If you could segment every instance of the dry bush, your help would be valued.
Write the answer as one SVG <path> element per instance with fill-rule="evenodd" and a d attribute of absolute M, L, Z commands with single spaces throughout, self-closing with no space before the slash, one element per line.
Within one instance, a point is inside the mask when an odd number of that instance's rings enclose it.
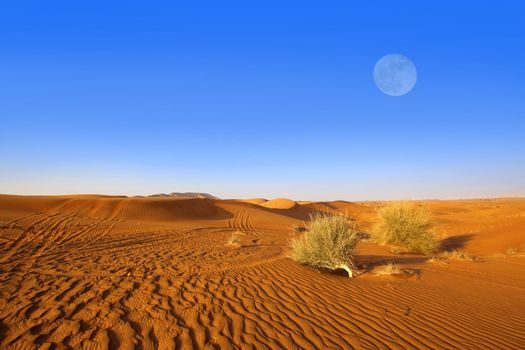
<path fill-rule="evenodd" d="M 230 237 L 227 242 L 228 247 L 229 246 L 236 247 L 240 247 L 242 244 L 242 238 L 241 238 L 239 233 L 238 232 L 234 232 Z"/>
<path fill-rule="evenodd" d="M 388 262 L 387 264 L 380 267 L 375 271 L 377 275 L 386 275 L 390 276 L 394 275 L 398 275 L 402 274 L 401 267 L 400 269 L 399 265 L 394 262 Z"/>
<path fill-rule="evenodd" d="M 347 271 L 350 277 L 353 277 L 352 269 L 353 265 L 352 259 L 355 248 L 359 240 L 359 233 L 355 228 L 349 217 L 339 215 L 317 214 L 312 217 L 310 222 L 307 226 L 305 233 L 293 240 L 291 245 L 292 251 L 291 257 L 297 262 L 317 268 L 322 268 L 332 270 L 341 268 Z"/>
<path fill-rule="evenodd" d="M 403 202 L 398 202 L 381 207 L 378 211 L 377 222 L 373 229 L 373 237 L 381 244 L 389 244 L 405 251 L 422 253 L 428 255 L 434 253 L 439 247 L 439 243 L 430 231 L 432 224 L 431 214 L 426 210 L 411 203 Z"/>
<path fill-rule="evenodd" d="M 519 251 L 518 249 L 513 247 L 509 247 L 503 252 L 497 253 L 493 255 L 494 257 L 503 258 L 511 256 L 513 256 L 519 253 Z"/>
<path fill-rule="evenodd" d="M 467 253 L 463 251 L 457 250 L 453 250 L 445 253 L 445 257 L 450 259 L 464 261 L 469 261 L 476 262 L 477 258 L 474 256 Z"/>
<path fill-rule="evenodd" d="M 290 227 L 291 232 L 294 234 L 298 234 L 302 233 L 306 231 L 306 228 L 304 227 L 293 224 Z"/>
<path fill-rule="evenodd" d="M 516 255 L 518 253 L 518 249 L 513 247 L 510 247 L 506 249 L 505 254 L 505 255 L 510 256 Z"/>

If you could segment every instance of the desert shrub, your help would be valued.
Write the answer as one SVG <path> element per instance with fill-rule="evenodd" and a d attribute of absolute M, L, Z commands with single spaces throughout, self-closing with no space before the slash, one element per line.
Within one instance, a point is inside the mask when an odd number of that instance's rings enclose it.
<path fill-rule="evenodd" d="M 379 275 L 386 275 L 390 276 L 403 274 L 402 273 L 402 271 L 398 264 L 394 262 L 388 262 L 387 264 L 382 266 L 376 270 L 376 274 Z"/>
<path fill-rule="evenodd" d="M 475 256 L 471 255 L 466 252 L 459 250 L 453 250 L 445 253 L 445 257 L 449 258 L 450 259 L 464 261 L 470 261 L 474 262 L 478 260 Z"/>
<path fill-rule="evenodd" d="M 227 245 L 235 247 L 240 247 L 242 244 L 242 239 L 237 231 L 231 234 L 231 235 L 227 242 Z"/>
<path fill-rule="evenodd" d="M 438 242 L 430 231 L 432 224 L 431 214 L 426 210 L 411 203 L 403 202 L 398 202 L 381 207 L 378 211 L 377 222 L 373 229 L 373 237 L 381 244 L 389 244 L 406 251 L 422 253 L 429 255 L 435 252 L 439 246 Z"/>
<path fill-rule="evenodd" d="M 518 253 L 518 249 L 513 247 L 510 247 L 506 249 L 505 254 L 509 256 L 512 256 L 517 254 Z"/>
<path fill-rule="evenodd" d="M 291 257 L 297 262 L 317 268 L 323 268 L 333 270 L 340 268 L 346 270 L 351 277 L 353 265 L 352 260 L 354 250 L 359 240 L 359 233 L 354 226 L 348 217 L 340 215 L 318 214 L 312 217 L 303 234 L 299 237 L 293 240 L 291 245 L 292 251 Z"/>
<path fill-rule="evenodd" d="M 290 227 L 290 231 L 294 234 L 299 234 L 304 232 L 305 230 L 305 228 L 304 227 L 293 224 Z"/>

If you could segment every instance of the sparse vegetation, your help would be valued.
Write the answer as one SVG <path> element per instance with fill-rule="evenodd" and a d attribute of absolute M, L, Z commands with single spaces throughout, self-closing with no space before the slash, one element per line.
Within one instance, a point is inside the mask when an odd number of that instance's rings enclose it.
<path fill-rule="evenodd" d="M 394 246 L 394 249 L 410 252 L 422 253 L 426 255 L 430 255 L 439 249 L 439 243 L 430 231 L 432 224 L 431 214 L 426 210 L 411 203 L 405 202 L 398 202 L 384 206 L 378 210 L 377 222 L 373 229 L 373 235 L 376 241 L 381 244 L 389 244 Z"/>
<path fill-rule="evenodd" d="M 305 228 L 294 224 L 290 226 L 290 229 L 293 234 L 299 234 L 305 231 Z"/>
<path fill-rule="evenodd" d="M 518 252 L 518 250 L 517 249 L 513 247 L 510 247 L 506 249 L 505 254 L 508 256 L 512 256 L 517 254 Z"/>
<path fill-rule="evenodd" d="M 240 232 L 233 232 L 227 242 L 227 245 L 230 246 L 238 248 L 239 247 L 242 245 L 242 239 L 239 233 Z"/>
<path fill-rule="evenodd" d="M 474 262 L 478 260 L 475 256 L 469 254 L 463 251 L 457 250 L 453 250 L 445 253 L 445 257 L 449 259 L 464 261 L 470 261 Z"/>
<path fill-rule="evenodd" d="M 331 270 L 342 269 L 346 270 L 351 278 L 353 275 L 352 270 L 354 266 L 352 260 L 354 250 L 359 240 L 359 233 L 355 228 L 349 217 L 338 215 L 318 214 L 312 217 L 303 235 L 293 240 L 291 245 L 292 251 L 291 257 L 297 262 L 317 268 L 323 268 Z"/>
<path fill-rule="evenodd" d="M 513 256 L 519 253 L 519 251 L 517 248 L 513 247 L 509 247 L 503 252 L 498 253 L 493 255 L 494 257 L 503 258 L 511 256 Z"/>
<path fill-rule="evenodd" d="M 398 275 L 402 274 L 402 271 L 399 265 L 394 262 L 388 262 L 387 264 L 380 267 L 375 271 L 377 275 L 386 275 L 390 276 L 394 275 Z"/>

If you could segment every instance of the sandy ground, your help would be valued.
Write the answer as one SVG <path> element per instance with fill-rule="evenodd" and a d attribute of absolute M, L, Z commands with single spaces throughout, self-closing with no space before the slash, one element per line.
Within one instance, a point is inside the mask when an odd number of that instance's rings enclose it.
<path fill-rule="evenodd" d="M 333 273 L 321 272 L 299 265 L 288 258 L 288 244 L 293 235 L 290 225 L 301 226 L 313 211 L 345 212 L 354 217 L 365 232 L 371 226 L 378 203 L 324 202 L 293 202 L 281 199 L 266 203 L 263 199 L 235 200 L 136 198 L 88 196 L 37 197 L 0 195 L 0 349 L 81 349 L 265 349 L 440 348 L 455 349 L 524 349 L 525 339 L 525 199 L 512 199 L 421 202 L 433 212 L 436 222 L 435 232 L 448 250 L 457 249 L 476 256 L 478 261 L 449 259 L 442 256 L 431 260 L 419 255 L 393 255 L 388 249 L 368 242 L 360 243 L 356 259 L 364 273 L 353 279 Z M 401 276 L 378 276 L 372 271 L 388 261 L 396 261 L 407 272 Z M 225 245 L 232 232 L 238 231 L 243 240 L 240 249 Z"/>

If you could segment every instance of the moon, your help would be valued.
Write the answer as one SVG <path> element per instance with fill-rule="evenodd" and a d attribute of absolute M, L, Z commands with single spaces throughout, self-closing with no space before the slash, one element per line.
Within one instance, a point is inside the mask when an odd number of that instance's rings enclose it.
<path fill-rule="evenodd" d="M 417 79 L 417 71 L 413 62 L 405 56 L 400 54 L 388 54 L 378 60 L 374 68 L 374 81 L 379 90 L 390 96 L 401 96 L 410 92 L 415 86 Z"/>

